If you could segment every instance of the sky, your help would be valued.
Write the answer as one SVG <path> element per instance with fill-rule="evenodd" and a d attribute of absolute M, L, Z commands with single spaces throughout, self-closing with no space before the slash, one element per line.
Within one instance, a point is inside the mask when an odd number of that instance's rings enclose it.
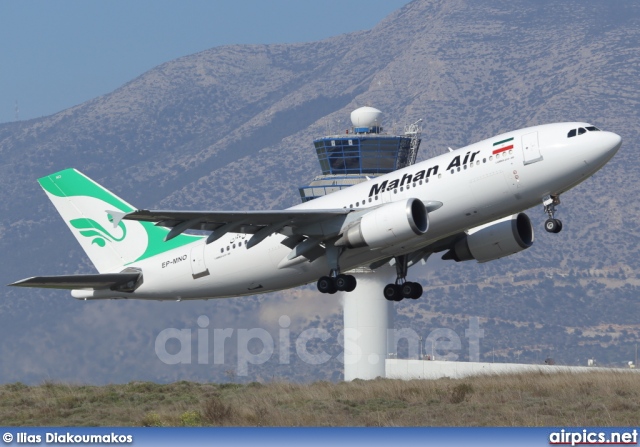
<path fill-rule="evenodd" d="M 28 1 L 0 0 L 0 123 L 35 118 L 52 114 L 110 92 L 150 69 L 166 61 L 221 45 L 310 42 L 353 31 L 370 29 L 390 13 L 406 4 L 409 0 L 238 0 L 119 0 L 101 1 L 71 0 L 34 0 Z"/>

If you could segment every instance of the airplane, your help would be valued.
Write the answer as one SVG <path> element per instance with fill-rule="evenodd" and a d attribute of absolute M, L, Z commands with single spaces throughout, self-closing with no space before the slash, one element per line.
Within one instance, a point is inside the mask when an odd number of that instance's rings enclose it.
<path fill-rule="evenodd" d="M 349 270 L 363 266 L 374 270 L 386 264 L 396 265 L 396 280 L 381 291 L 387 300 L 417 299 L 424 293 L 420 283 L 407 280 L 408 268 L 442 251 L 442 258 L 458 262 L 472 260 L 487 262 L 531 248 L 535 236 L 530 219 L 523 211 L 540 204 L 548 217 L 543 227 L 550 233 L 560 233 L 563 223 L 554 216 L 562 194 L 590 177 L 611 159 L 622 145 L 621 137 L 582 121 L 541 125 L 505 133 L 343 189 L 284 210 L 248 211 L 178 211 L 137 209 L 76 170 L 67 169 L 39 179 L 39 183 L 96 268 L 97 274 L 28 277 L 10 286 L 69 289 L 76 299 L 124 299 L 187 300 L 231 297 L 271 292 L 315 282 L 320 293 L 351 292 L 358 284 Z"/>

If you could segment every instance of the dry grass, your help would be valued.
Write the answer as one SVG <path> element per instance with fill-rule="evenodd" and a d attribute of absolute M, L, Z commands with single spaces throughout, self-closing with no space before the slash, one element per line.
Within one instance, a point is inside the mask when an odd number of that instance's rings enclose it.
<path fill-rule="evenodd" d="M 542 426 L 561 425 L 584 426 L 626 426 L 637 425 L 640 412 L 640 375 L 626 373 L 592 372 L 579 374 L 560 373 L 552 374 L 537 373 L 502 376 L 486 376 L 457 380 L 442 379 L 433 381 L 421 380 L 406 381 L 385 379 L 336 383 L 319 382 L 306 385 L 280 383 L 239 385 L 235 384 L 203 384 L 184 382 L 162 385 L 151 383 L 130 383 L 125 385 L 83 386 L 47 383 L 32 387 L 18 384 L 0 386 L 0 425 L 11 426 L 33 425 L 94 426 L 453 426 Z"/>

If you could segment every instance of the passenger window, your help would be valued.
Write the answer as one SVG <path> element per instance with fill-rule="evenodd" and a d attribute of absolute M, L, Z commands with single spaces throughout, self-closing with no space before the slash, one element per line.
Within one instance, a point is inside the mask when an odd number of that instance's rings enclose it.
<path fill-rule="evenodd" d="M 587 132 L 586 131 L 584 128 L 579 128 L 578 131 L 578 135 L 581 135 Z"/>
<path fill-rule="evenodd" d="M 568 138 L 575 137 L 577 132 L 577 131 L 578 130 L 574 129 L 570 131 L 569 130 L 568 137 Z"/>

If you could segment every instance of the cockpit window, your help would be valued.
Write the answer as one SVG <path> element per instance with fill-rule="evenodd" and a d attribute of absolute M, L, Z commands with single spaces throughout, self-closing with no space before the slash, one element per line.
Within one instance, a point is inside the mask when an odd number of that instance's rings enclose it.
<path fill-rule="evenodd" d="M 574 137 L 577 135 L 582 135 L 586 133 L 588 131 L 599 131 L 601 130 L 594 126 L 589 126 L 585 128 L 572 129 L 568 134 L 567 137 L 569 138 Z"/>

